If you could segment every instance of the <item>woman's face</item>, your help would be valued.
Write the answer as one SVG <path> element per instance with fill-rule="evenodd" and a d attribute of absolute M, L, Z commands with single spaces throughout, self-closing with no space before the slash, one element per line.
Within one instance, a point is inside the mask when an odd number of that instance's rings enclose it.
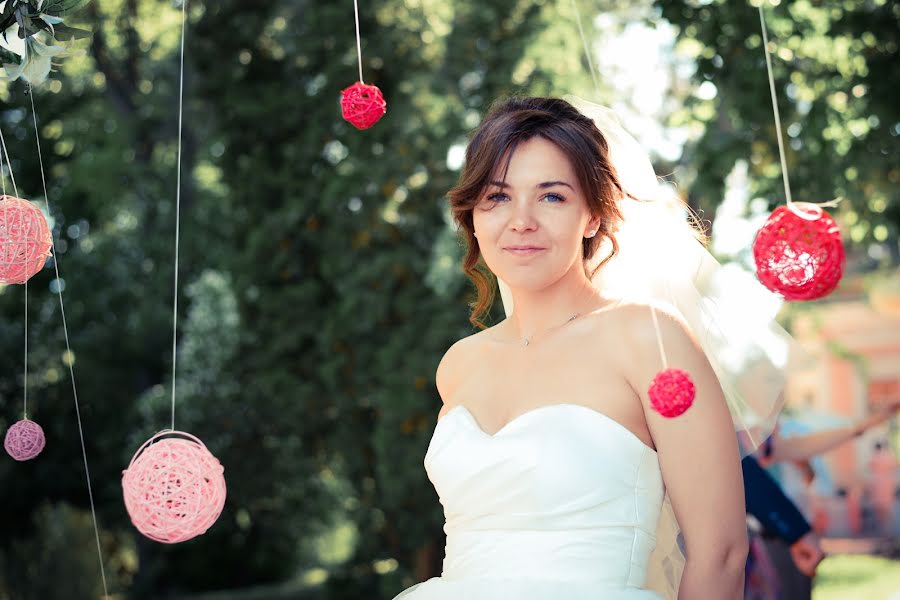
<path fill-rule="evenodd" d="M 482 256 L 493 273 L 513 287 L 539 290 L 555 282 L 576 264 L 582 268 L 582 238 L 597 230 L 599 218 L 591 219 L 588 206 L 571 165 L 565 154 L 553 143 L 541 137 L 535 137 L 518 145 L 510 160 L 504 183 L 500 179 L 502 172 L 492 180 L 473 209 L 473 223 Z"/>

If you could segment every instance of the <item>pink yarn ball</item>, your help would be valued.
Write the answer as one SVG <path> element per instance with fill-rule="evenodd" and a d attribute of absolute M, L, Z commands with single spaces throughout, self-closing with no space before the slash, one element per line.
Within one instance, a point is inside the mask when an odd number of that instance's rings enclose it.
<path fill-rule="evenodd" d="M 226 497 L 226 486 L 223 466 L 195 436 L 179 431 L 166 430 L 156 434 L 140 447 L 123 473 L 122 483 L 125 505 L 134 526 L 145 536 L 162 543 L 176 543 L 186 541 L 206 532 L 220 516 Z M 184 436 L 180 438 L 157 439 L 168 435 Z"/>
<path fill-rule="evenodd" d="M 376 123 L 386 112 L 386 104 L 381 91 L 377 86 L 357 82 L 341 91 L 341 105 L 343 118 L 361 130 L 367 129 Z"/>
<path fill-rule="evenodd" d="M 45 436 L 42 428 L 36 423 L 28 419 L 24 419 L 17 422 L 8 429 L 5 438 L 4 447 L 9 455 L 17 461 L 25 461 L 35 458 L 45 448 Z"/>
<path fill-rule="evenodd" d="M 681 415 L 693 404 L 695 397 L 695 386 L 689 374 L 682 370 L 674 368 L 668 368 L 659 372 L 654 378 L 649 388 L 648 393 L 652 408 L 664 417 L 673 418 Z"/>
<path fill-rule="evenodd" d="M 52 239 L 47 222 L 42 212 L 32 203 L 22 199 L 2 194 L 0 198 L 0 284 L 23 284 L 44 267 L 52 246 Z"/>

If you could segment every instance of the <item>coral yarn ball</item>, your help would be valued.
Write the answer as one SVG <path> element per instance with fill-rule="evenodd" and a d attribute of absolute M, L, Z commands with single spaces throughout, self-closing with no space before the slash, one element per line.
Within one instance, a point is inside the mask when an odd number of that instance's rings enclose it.
<path fill-rule="evenodd" d="M 3 194 L 0 198 L 0 284 L 23 284 L 44 267 L 52 246 L 52 239 L 47 222 L 42 212 L 32 202 Z"/>
<path fill-rule="evenodd" d="M 649 388 L 648 393 L 652 408 L 664 417 L 669 418 L 677 417 L 684 413 L 693 404 L 696 392 L 694 383 L 688 373 L 682 370 L 673 368 L 668 368 L 659 372 L 654 378 Z"/>
<path fill-rule="evenodd" d="M 357 82 L 341 91 L 341 105 L 343 118 L 361 130 L 367 129 L 376 123 L 386 112 L 386 103 L 380 90 L 377 86 Z"/>
<path fill-rule="evenodd" d="M 759 281 L 769 289 L 780 294 L 787 300 L 812 300 L 823 297 L 835 289 L 843 274 L 845 255 L 839 228 L 833 218 L 816 205 L 807 203 L 794 203 L 793 207 L 781 206 L 774 211 L 757 234 L 753 244 L 753 253 Z"/>
<path fill-rule="evenodd" d="M 176 543 L 186 541 L 204 533 L 212 526 L 221 514 L 226 499 L 226 486 L 223 467 L 198 438 L 184 432 L 167 430 L 154 435 L 138 449 L 127 469 L 123 471 L 122 483 L 125 505 L 134 526 L 145 536 L 162 543 Z M 158 439 L 168 435 L 183 436 Z"/>
<path fill-rule="evenodd" d="M 4 442 L 4 448 L 11 457 L 18 461 L 24 461 L 32 459 L 39 455 L 45 446 L 45 436 L 42 428 L 36 423 L 28 419 L 24 419 L 13 424 L 7 431 Z"/>

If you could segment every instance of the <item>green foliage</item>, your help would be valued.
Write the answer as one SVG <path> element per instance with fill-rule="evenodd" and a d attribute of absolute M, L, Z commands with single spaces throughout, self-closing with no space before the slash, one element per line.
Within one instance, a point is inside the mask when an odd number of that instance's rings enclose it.
<path fill-rule="evenodd" d="M 440 569 L 442 511 L 421 463 L 440 403 L 432 376 L 442 353 L 455 340 L 469 333 L 466 302 L 471 291 L 457 265 L 462 249 L 449 224 L 444 194 L 457 179 L 445 160 L 450 145 L 462 143 L 494 98 L 512 92 L 581 91 L 585 83 L 573 20 L 556 18 L 571 5 L 505 0 L 496 3 L 386 2 L 361 6 L 365 79 L 384 90 L 389 112 L 374 128 L 361 133 L 339 118 L 338 92 L 357 78 L 352 12 L 336 5 L 286 1 L 255 5 L 235 0 L 191 4 L 187 45 L 179 351 L 176 394 L 176 427 L 196 434 L 224 464 L 229 497 L 220 520 L 204 536 L 175 547 L 154 544 L 136 533 L 127 521 L 119 486 L 120 473 L 141 441 L 170 424 L 172 260 L 179 9 L 155 0 L 120 0 L 88 4 L 81 13 L 94 36 L 85 54 L 65 60 L 57 84 L 35 98 L 41 122 L 50 201 L 100 526 L 111 541 L 106 564 L 121 592 L 139 598 L 316 580 L 321 598 L 383 598 Z M 85 508 L 87 500 L 59 317 L 49 269 L 31 282 L 30 412 L 46 429 L 49 445 L 26 478 L 18 465 L 0 464 L 0 483 L 16 491 L 0 526 L 22 540 L 41 540 L 29 497 Z M 40 177 L 23 86 L 10 86 L 2 119 L 22 196 L 40 198 Z M 21 287 L 0 290 L 0 352 L 21 357 Z M 0 402 L 9 421 L 21 408 L 21 360 L 0 363 Z M 9 570 L 9 589 L 22 589 L 33 582 L 28 572 Z M 81 576 L 93 582 L 99 575 L 95 558 L 85 551 Z"/>
<path fill-rule="evenodd" d="M 890 83 L 900 80 L 900 63 L 895 59 L 900 39 L 900 7 L 886 0 L 821 3 L 802 0 L 788 3 L 764 3 L 778 103 L 783 127 L 793 199 L 815 203 L 844 197 L 838 213 L 846 241 L 851 244 L 851 263 L 861 268 L 875 267 L 879 262 L 900 263 L 898 236 L 900 229 L 900 172 L 897 141 L 900 136 L 900 108 Z M 761 2 L 655 0 L 663 17 L 679 27 L 679 44 L 697 59 L 694 83 L 715 85 L 716 96 L 696 94 L 673 119 L 674 124 L 700 123 L 704 134 L 686 149 L 682 162 L 693 178 L 689 191 L 695 203 L 713 209 L 723 196 L 724 179 L 738 159 L 750 162 L 753 196 L 764 198 L 772 207 L 785 201 L 757 6 Z"/>
<path fill-rule="evenodd" d="M 53 505 L 42 502 L 32 513 L 35 534 L 24 539 L 6 538 L 0 554 L 0 582 L 5 582 L 4 588 L 0 588 L 0 598 L 20 600 L 68 600 L 72 598 L 95 598 L 103 595 L 100 576 L 85 577 L 86 572 L 93 574 L 96 568 L 96 540 L 89 512 L 77 511 L 64 504 Z M 109 574 L 114 584 L 118 583 L 114 571 Z M 111 556 L 110 564 L 116 564 L 120 557 Z"/>

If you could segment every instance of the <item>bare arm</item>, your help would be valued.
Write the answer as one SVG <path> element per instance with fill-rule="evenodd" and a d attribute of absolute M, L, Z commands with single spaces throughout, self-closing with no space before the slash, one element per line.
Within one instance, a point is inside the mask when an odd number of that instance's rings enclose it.
<path fill-rule="evenodd" d="M 744 570 L 748 549 L 744 495 L 739 451 L 731 417 L 718 381 L 702 350 L 681 320 L 657 308 L 660 328 L 669 366 L 687 371 L 696 385 L 696 398 L 692 407 L 677 418 L 664 418 L 651 408 L 647 392 L 650 382 L 663 367 L 649 306 L 634 306 L 627 309 L 625 318 L 633 365 L 628 375 L 630 383 L 641 399 L 646 419 L 657 450 L 664 481 L 685 540 L 686 562 L 679 590 L 679 599 L 734 599 L 742 597 Z"/>
<path fill-rule="evenodd" d="M 876 412 L 853 425 L 802 435 L 785 438 L 776 437 L 772 444 L 772 451 L 763 464 L 769 464 L 773 462 L 792 460 L 804 460 L 827 451 L 860 435 L 867 430 L 882 423 L 897 413 L 900 408 L 900 400 L 895 400 Z"/>

